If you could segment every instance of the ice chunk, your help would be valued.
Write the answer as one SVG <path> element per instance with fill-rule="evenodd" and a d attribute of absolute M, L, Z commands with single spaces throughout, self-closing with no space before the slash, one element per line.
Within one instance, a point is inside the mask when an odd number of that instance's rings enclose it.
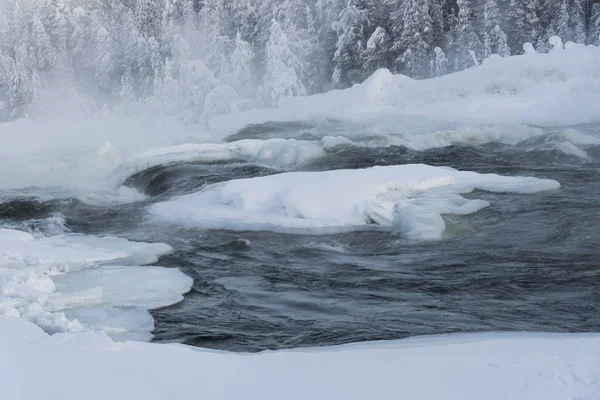
<path fill-rule="evenodd" d="M 301 233 L 331 233 L 376 227 L 398 232 L 412 239 L 440 239 L 445 228 L 441 214 L 469 214 L 487 206 L 487 202 L 479 200 L 468 200 L 459 195 L 478 189 L 495 192 L 531 193 L 558 188 L 560 183 L 552 180 L 523 177 L 510 177 L 463 172 L 448 168 L 423 165 L 402 165 L 386 167 L 376 167 L 360 170 L 343 170 L 319 172 L 296 172 L 256 178 L 237 180 L 212 185 L 199 192 L 150 206 L 150 213 L 159 219 L 206 229 L 261 230 Z"/>
<path fill-rule="evenodd" d="M 99 330 L 118 340 L 148 340 L 152 338 L 151 332 L 154 328 L 154 322 L 148 310 L 169 306 L 177 303 L 183 300 L 183 295 L 189 291 L 193 282 L 191 278 L 176 269 L 151 266 L 140 267 L 104 266 L 54 277 L 57 292 L 61 293 L 59 298 L 50 298 L 48 302 L 52 309 L 59 310 L 65 301 L 70 302 L 64 311 L 67 317 L 78 321 L 87 329 Z"/>
<path fill-rule="evenodd" d="M 36 239 L 28 233 L 14 230 L 0 229 L 0 257 L 3 267 L 26 270 L 33 270 L 40 273 L 53 273 L 77 270 L 102 263 L 117 262 L 139 265 L 157 262 L 159 256 L 166 254 L 173 250 L 170 246 L 163 244 L 152 244 L 133 242 L 123 239 L 112 237 L 100 237 L 75 234 L 69 234 Z"/>
<path fill-rule="evenodd" d="M 64 314 L 68 319 L 80 321 L 84 325 L 86 330 L 90 330 L 104 333 L 110 336 L 115 341 L 133 340 L 142 341 L 150 341 L 153 337 L 152 332 L 155 326 L 153 317 L 147 309 L 136 307 L 125 308 L 121 307 L 112 307 L 105 305 L 100 305 L 96 306 L 89 306 L 71 308 L 64 311 Z"/>
<path fill-rule="evenodd" d="M 169 245 L 140 243 L 113 237 L 101 237 L 70 234 L 35 239 L 30 233 L 0 228 L 0 316 L 21 317 L 35 323 L 49 333 L 81 331 L 87 329 L 96 329 L 123 339 L 150 339 L 153 322 L 148 310 L 173 304 L 182 300 L 182 295 L 191 289 L 192 280 L 177 269 L 171 268 L 135 266 L 157 262 L 159 256 L 173 251 Z M 133 266 L 121 266 L 125 263 Z"/>
<path fill-rule="evenodd" d="M 104 266 L 99 268 L 89 269 L 60 276 L 53 277 L 58 292 L 67 295 L 72 294 L 76 296 L 83 291 L 85 293 L 95 288 L 102 288 L 100 299 L 102 303 L 114 307 L 141 307 L 149 310 L 168 306 L 183 301 L 183 294 L 190 290 L 192 283 L 192 279 L 175 268 L 167 268 L 152 266 L 135 266 L 131 267 L 121 266 Z"/>

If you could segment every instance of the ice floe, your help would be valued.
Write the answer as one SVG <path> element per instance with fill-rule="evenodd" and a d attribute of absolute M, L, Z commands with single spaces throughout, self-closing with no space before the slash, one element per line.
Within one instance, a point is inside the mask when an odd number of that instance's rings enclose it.
<path fill-rule="evenodd" d="M 470 200 L 460 196 L 476 189 L 501 193 L 530 193 L 559 188 L 559 183 L 553 180 L 524 177 L 511 177 L 471 172 L 419 164 L 369 168 L 360 170 L 338 170 L 319 172 L 294 172 L 262 177 L 236 180 L 211 185 L 199 192 L 152 205 L 149 210 L 154 217 L 186 226 L 206 229 L 265 230 L 294 233 L 326 234 L 377 227 L 397 232 L 411 239 L 423 240 L 440 239 L 445 228 L 443 214 L 470 214 L 488 206 L 488 202 L 476 199 Z"/>

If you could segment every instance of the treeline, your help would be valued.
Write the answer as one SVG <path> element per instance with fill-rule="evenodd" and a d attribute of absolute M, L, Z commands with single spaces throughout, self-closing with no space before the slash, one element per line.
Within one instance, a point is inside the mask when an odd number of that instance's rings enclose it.
<path fill-rule="evenodd" d="M 184 114 L 193 119 L 206 119 L 213 115 L 252 105 L 276 105 L 281 97 L 310 94 L 334 88 L 343 88 L 362 81 L 380 67 L 416 78 L 427 78 L 475 66 L 492 55 L 504 56 L 523 53 L 523 43 L 530 42 L 540 53 L 550 50 L 549 38 L 556 35 L 567 41 L 600 45 L 600 0 L 132 0 L 110 1 L 86 0 L 0 0 L 0 120 L 21 117 L 49 91 L 77 93 L 89 109 L 126 102 L 150 105 L 167 114 Z"/>

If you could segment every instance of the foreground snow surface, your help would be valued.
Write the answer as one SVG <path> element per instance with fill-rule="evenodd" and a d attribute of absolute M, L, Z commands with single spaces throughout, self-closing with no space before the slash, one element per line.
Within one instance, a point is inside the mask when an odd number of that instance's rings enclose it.
<path fill-rule="evenodd" d="M 414 164 L 353 170 L 338 170 L 319 172 L 294 172 L 255 178 L 235 180 L 212 185 L 197 193 L 152 205 L 149 211 L 160 218 L 180 224 L 208 229 L 263 230 L 298 233 L 332 233 L 376 227 L 392 230 L 412 239 L 423 240 L 440 239 L 445 229 L 443 214 L 457 214 L 461 215 L 473 213 L 489 205 L 487 201 L 466 199 L 460 195 L 478 189 L 493 192 L 531 193 L 558 188 L 560 184 L 553 180 L 524 177 L 511 177 L 460 171 L 450 168 Z"/>
<path fill-rule="evenodd" d="M 116 343 L 98 333 L 60 334 L 49 336 L 32 324 L 17 318 L 0 318 L 0 390 L 3 399 L 18 400 L 107 400 L 171 400 L 196 398 L 217 399 L 436 399 L 515 399 L 571 399 L 590 400 L 600 398 L 600 335 L 498 334 L 481 334 L 436 336 L 386 342 L 375 342 L 334 347 L 248 354 L 237 354 L 196 349 L 182 346 L 138 343 Z"/>

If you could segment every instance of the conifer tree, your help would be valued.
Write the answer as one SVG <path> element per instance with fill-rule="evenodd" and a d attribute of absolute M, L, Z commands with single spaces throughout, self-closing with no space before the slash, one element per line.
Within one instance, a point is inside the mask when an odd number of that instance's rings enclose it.
<path fill-rule="evenodd" d="M 457 31 L 456 54 L 454 65 L 455 72 L 461 70 L 478 65 L 483 58 L 484 51 L 483 44 L 476 33 L 472 24 L 472 12 L 468 0 L 458 0 L 457 4 L 459 8 Z"/>
<path fill-rule="evenodd" d="M 332 24 L 337 34 L 337 40 L 335 52 L 333 58 L 334 69 L 333 74 L 333 82 L 336 87 L 341 88 L 347 87 L 355 83 L 359 83 L 362 69 L 361 62 L 361 55 L 365 48 L 367 40 L 365 37 L 365 25 L 367 21 L 367 12 L 353 4 L 353 0 L 348 0 L 347 5 L 341 12 L 338 20 Z"/>

